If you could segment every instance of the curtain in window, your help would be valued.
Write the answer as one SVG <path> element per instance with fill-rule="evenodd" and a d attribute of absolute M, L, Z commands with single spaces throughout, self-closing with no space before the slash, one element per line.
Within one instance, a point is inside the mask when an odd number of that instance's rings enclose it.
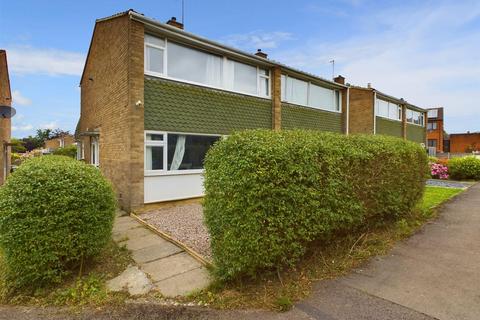
<path fill-rule="evenodd" d="M 170 170 L 177 170 L 179 169 L 183 159 L 185 151 L 185 146 L 186 136 L 184 135 L 178 135 L 173 159 L 171 165 Z"/>
<path fill-rule="evenodd" d="M 208 55 L 207 57 L 206 64 L 206 83 L 210 85 L 219 86 L 221 86 L 222 67 L 221 62 L 222 64 L 221 58 L 212 55 Z"/>
<path fill-rule="evenodd" d="M 152 170 L 152 147 L 147 147 L 146 150 L 146 169 L 148 170 Z"/>

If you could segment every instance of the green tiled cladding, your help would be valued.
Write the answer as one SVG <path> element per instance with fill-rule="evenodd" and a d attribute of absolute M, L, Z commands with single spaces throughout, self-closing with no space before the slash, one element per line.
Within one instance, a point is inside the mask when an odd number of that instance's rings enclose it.
<path fill-rule="evenodd" d="M 333 132 L 342 133 L 342 120 L 341 113 L 331 112 L 284 103 L 282 103 L 282 129 L 308 129 Z"/>
<path fill-rule="evenodd" d="M 239 130 L 261 128 L 272 129 L 272 100 L 264 99 L 207 88 L 161 79 L 155 79 L 145 76 L 144 100 L 145 130 L 151 130 L 196 133 L 229 134 L 233 131 Z"/>
<path fill-rule="evenodd" d="M 376 117 L 376 134 L 380 134 L 398 137 L 403 137 L 402 132 L 402 123 L 401 121 L 391 120 L 380 117 Z"/>
<path fill-rule="evenodd" d="M 408 140 L 420 143 L 425 143 L 426 138 L 425 137 L 425 128 L 417 125 L 411 124 L 407 124 L 407 138 Z"/>

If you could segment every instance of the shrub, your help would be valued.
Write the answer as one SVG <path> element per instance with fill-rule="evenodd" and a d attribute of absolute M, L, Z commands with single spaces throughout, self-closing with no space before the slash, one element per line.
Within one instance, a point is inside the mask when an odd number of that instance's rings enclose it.
<path fill-rule="evenodd" d="M 467 157 L 450 159 L 448 165 L 451 178 L 459 180 L 467 179 L 480 180 L 480 159 L 476 158 L 472 156 Z"/>
<path fill-rule="evenodd" d="M 428 170 L 427 156 L 422 148 L 417 144 L 395 138 L 380 136 L 349 136 L 300 130 L 276 132 L 263 130 L 255 130 L 234 134 L 216 144 L 208 152 L 205 163 L 205 194 L 204 205 L 205 221 L 210 234 L 216 276 L 224 280 L 244 275 L 253 276 L 260 270 L 293 265 L 304 253 L 308 243 L 315 239 L 328 241 L 334 232 L 347 231 L 364 224 L 398 219 L 410 212 L 422 195 Z"/>
<path fill-rule="evenodd" d="M 77 150 L 77 149 L 76 145 L 70 145 L 68 146 L 59 148 L 53 151 L 53 154 L 56 155 L 61 155 L 66 156 L 72 158 L 76 158 Z"/>
<path fill-rule="evenodd" d="M 449 178 L 448 171 L 448 167 L 438 163 L 430 163 L 430 168 L 431 176 L 432 178 L 443 179 L 447 179 Z"/>
<path fill-rule="evenodd" d="M 0 190 L 0 247 L 3 251 L 7 272 L 8 286 L 14 289 L 28 286 L 36 287 L 60 281 L 62 277 L 78 266 L 84 259 L 94 256 L 103 248 L 110 238 L 115 209 L 115 197 L 111 186 L 96 168 L 63 156 L 50 156 L 28 159 L 7 179 L 5 184 Z"/>

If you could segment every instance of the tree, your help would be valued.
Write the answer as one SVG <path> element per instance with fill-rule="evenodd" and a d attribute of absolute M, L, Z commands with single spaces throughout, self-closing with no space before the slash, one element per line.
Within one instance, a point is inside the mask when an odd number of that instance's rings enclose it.
<path fill-rule="evenodd" d="M 27 151 L 26 146 L 25 148 L 24 143 L 22 140 L 14 138 L 12 138 L 11 141 L 11 151 L 14 153 L 23 153 Z"/>

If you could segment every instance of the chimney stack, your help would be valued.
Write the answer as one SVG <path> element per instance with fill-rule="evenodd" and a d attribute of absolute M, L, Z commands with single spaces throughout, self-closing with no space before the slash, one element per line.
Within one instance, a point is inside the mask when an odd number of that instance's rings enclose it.
<path fill-rule="evenodd" d="M 261 51 L 263 50 L 259 49 L 258 49 L 256 53 L 255 54 L 255 55 L 265 59 L 267 59 L 268 55 L 265 53 Z"/>
<path fill-rule="evenodd" d="M 371 83 L 368 83 L 367 86 L 367 88 L 371 89 L 372 87 Z"/>
<path fill-rule="evenodd" d="M 184 28 L 184 27 L 183 23 L 178 22 L 176 18 L 177 17 L 173 17 L 167 21 L 166 24 L 170 25 L 172 26 L 183 30 Z"/>
<path fill-rule="evenodd" d="M 338 76 L 334 78 L 334 82 L 344 85 L 345 85 L 345 78 L 343 76 L 339 75 Z"/>

